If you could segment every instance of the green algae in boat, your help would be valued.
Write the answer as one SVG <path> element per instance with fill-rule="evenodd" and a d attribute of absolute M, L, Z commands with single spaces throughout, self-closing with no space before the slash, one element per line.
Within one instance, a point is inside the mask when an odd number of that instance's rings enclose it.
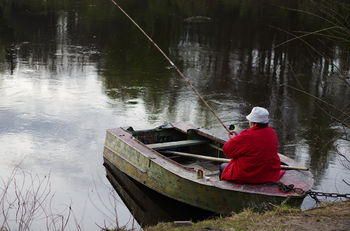
<path fill-rule="evenodd" d="M 220 181 L 218 174 L 219 162 L 175 155 L 172 151 L 197 154 L 204 156 L 224 158 L 221 148 L 226 141 L 212 135 L 208 132 L 183 123 L 159 126 L 154 129 L 134 131 L 132 127 L 107 130 L 104 152 L 104 158 L 121 171 L 130 177 L 151 189 L 166 196 L 190 205 L 219 214 L 227 214 L 249 208 L 265 209 L 272 204 L 276 205 L 285 201 L 292 206 L 299 206 L 307 193 L 282 192 L 277 185 L 265 184 L 252 185 L 248 184 L 237 184 L 226 181 Z M 288 185 L 292 184 L 305 192 L 311 189 L 313 182 L 311 171 L 289 170 L 282 177 L 279 182 Z M 298 166 L 292 159 L 280 154 L 280 158 L 283 165 Z"/>

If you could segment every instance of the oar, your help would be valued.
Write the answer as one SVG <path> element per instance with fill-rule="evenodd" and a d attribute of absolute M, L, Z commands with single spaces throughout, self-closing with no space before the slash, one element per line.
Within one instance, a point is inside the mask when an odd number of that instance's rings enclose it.
<path fill-rule="evenodd" d="M 230 159 L 213 157 L 201 155 L 188 153 L 173 151 L 164 151 L 162 152 L 167 153 L 182 156 L 191 157 L 199 159 L 215 161 L 220 162 L 230 162 Z M 309 169 L 304 167 L 290 166 L 285 165 L 281 165 L 281 169 L 288 170 L 299 170 L 308 171 Z"/>

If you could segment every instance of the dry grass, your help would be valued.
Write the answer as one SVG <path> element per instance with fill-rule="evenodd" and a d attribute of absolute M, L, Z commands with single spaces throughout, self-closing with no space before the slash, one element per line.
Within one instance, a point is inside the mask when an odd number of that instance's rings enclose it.
<path fill-rule="evenodd" d="M 250 210 L 224 218 L 218 218 L 195 223 L 190 226 L 175 226 L 174 223 L 161 223 L 156 226 L 145 229 L 147 231 L 158 231 L 162 230 L 173 231 L 212 230 L 220 230 L 224 231 L 229 230 L 236 231 L 253 230 L 270 231 L 272 230 L 277 231 L 312 230 L 310 231 L 331 230 L 350 230 L 350 201 L 345 202 L 326 203 L 312 210 L 302 211 L 298 209 L 293 209 L 286 207 L 278 207 L 271 211 L 263 213 L 257 213 Z"/>
<path fill-rule="evenodd" d="M 74 230 L 81 230 L 79 225 L 75 219 L 70 205 L 66 205 L 60 212 L 52 208 L 54 193 L 51 192 L 50 177 L 49 175 L 41 177 L 25 172 L 19 168 L 15 168 L 9 177 L 5 179 L 1 178 L 0 181 L 0 230 L 15 230 L 20 231 L 35 230 L 35 227 L 39 227 L 48 230 L 58 230 L 60 231 L 67 230 L 69 225 L 71 230 L 73 223 Z"/>
<path fill-rule="evenodd" d="M 7 231 L 14 230 L 18 231 L 41 230 L 54 231 L 77 230 L 75 231 L 83 230 L 76 217 L 72 208 L 71 204 L 64 204 L 61 202 L 58 210 L 57 204 L 54 200 L 54 193 L 51 189 L 50 175 L 43 176 L 35 175 L 20 168 L 17 166 L 7 178 L 0 178 L 0 231 Z M 101 230 L 118 231 L 127 230 L 126 226 L 119 226 L 117 208 L 120 202 L 114 189 L 106 185 L 108 189 L 108 195 L 102 195 L 98 193 L 97 185 L 95 185 L 95 195 L 89 195 L 90 203 L 103 215 L 105 219 L 103 224 L 96 224 L 96 230 Z M 130 219 L 132 226 L 134 220 Z M 108 227 L 116 227 L 114 228 L 106 228 Z"/>

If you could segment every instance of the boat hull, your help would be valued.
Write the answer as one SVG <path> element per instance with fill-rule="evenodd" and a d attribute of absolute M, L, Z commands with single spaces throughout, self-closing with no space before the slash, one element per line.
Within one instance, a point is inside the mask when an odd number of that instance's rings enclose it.
<path fill-rule="evenodd" d="M 104 165 L 106 169 L 106 176 L 113 187 L 117 192 L 124 203 L 129 209 L 131 213 L 138 223 L 143 227 L 145 227 L 158 224 L 160 222 L 175 221 L 173 220 L 184 221 L 188 220 L 197 221 L 209 218 L 215 215 L 211 212 L 200 209 L 167 197 L 141 184 L 122 172 L 107 160 L 105 160 Z"/>

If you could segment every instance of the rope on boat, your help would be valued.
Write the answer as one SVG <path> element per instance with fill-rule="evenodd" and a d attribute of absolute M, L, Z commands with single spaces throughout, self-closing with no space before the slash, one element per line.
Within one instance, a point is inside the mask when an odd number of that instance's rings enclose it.
<path fill-rule="evenodd" d="M 211 112 L 228 133 L 232 133 L 218 116 L 212 108 L 201 95 L 198 91 L 193 85 L 191 81 L 187 78 L 165 53 L 163 51 L 153 40 L 134 20 L 123 10 L 115 0 L 111 0 L 112 3 L 117 7 L 118 7 L 121 12 L 138 28 L 143 34 L 157 49 L 177 72 L 200 99 L 204 104 Z"/>

